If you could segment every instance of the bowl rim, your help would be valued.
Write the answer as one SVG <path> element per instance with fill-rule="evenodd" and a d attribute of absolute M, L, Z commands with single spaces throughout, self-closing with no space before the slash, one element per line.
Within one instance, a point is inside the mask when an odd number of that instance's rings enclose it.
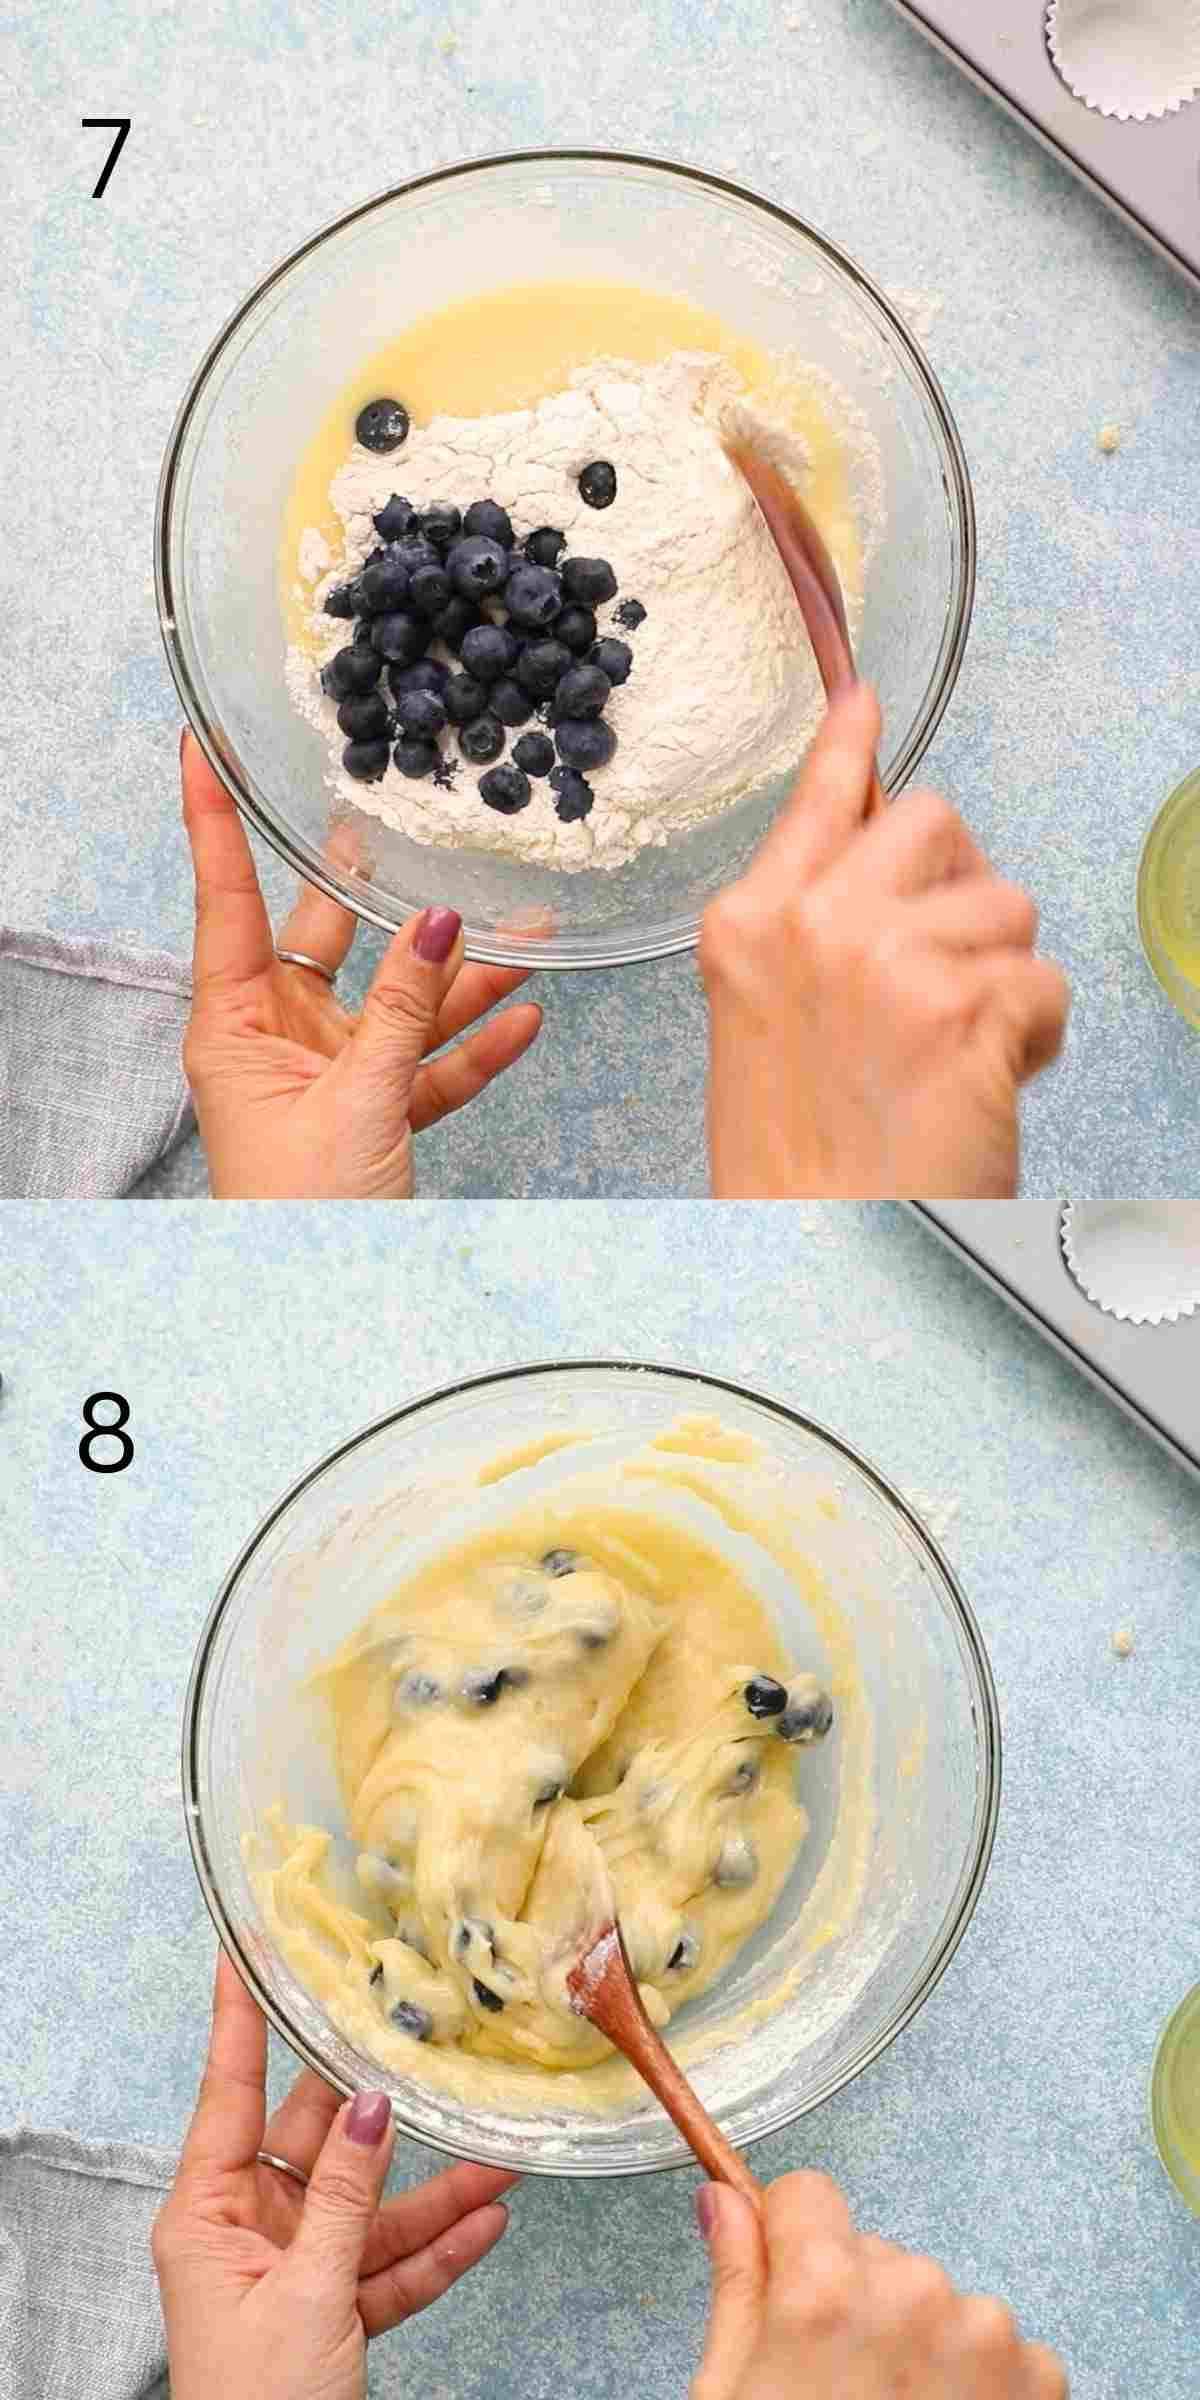
<path fill-rule="evenodd" d="M 758 1389 L 706 1371 L 659 1361 L 588 1357 L 533 1360 L 474 1373 L 423 1391 L 344 1438 L 292 1483 L 262 1516 L 224 1576 L 200 1633 L 185 1695 L 181 1747 L 183 1817 L 197 1879 L 221 1946 L 276 2032 L 302 2061 L 346 2098 L 355 2090 L 288 2019 L 240 1943 L 210 1867 L 203 1832 L 197 1750 L 201 1711 L 214 1643 L 247 1565 L 291 1505 L 329 1470 L 370 1440 L 439 1403 L 543 1376 L 589 1374 L 662 1377 L 748 1402 L 830 1448 L 857 1471 L 902 1520 L 940 1576 L 975 1678 L 972 1703 L 983 1788 L 974 1843 L 926 1968 L 909 1987 L 887 2024 L 801 2101 L 785 2100 L 755 2132 L 738 2137 L 745 2148 L 796 2123 L 844 2088 L 886 2051 L 919 2011 L 951 1964 L 971 1920 L 987 1877 L 995 1842 L 1002 1783 L 1002 1739 L 998 1696 L 991 1664 L 976 1615 L 933 1534 L 889 1478 L 849 1441 L 816 1419 Z M 654 2173 L 692 2163 L 689 2149 L 676 2137 L 676 2146 L 662 2157 L 634 2162 L 600 2160 L 568 2166 L 535 2157 L 523 2162 L 520 2171 L 544 2175 L 599 2176 Z M 402 2132 L 452 2157 L 466 2156 L 506 2166 L 513 2162 L 507 2145 L 479 2139 L 463 2150 L 407 2116 L 393 2097 L 393 2115 Z"/>
<path fill-rule="evenodd" d="M 406 920 L 373 905 L 305 839 L 275 820 L 229 758 L 201 706 L 179 632 L 170 561 L 170 536 L 182 446 L 207 383 L 239 327 L 276 285 L 328 239 L 401 199 L 471 174 L 523 165 L 557 169 L 586 163 L 654 170 L 751 205 L 809 243 L 881 312 L 932 413 L 941 451 L 944 488 L 961 539 L 957 583 L 933 670 L 909 736 L 884 780 L 889 796 L 903 788 L 928 750 L 957 684 L 973 615 L 977 565 L 977 529 L 973 490 L 966 452 L 945 392 L 915 335 L 879 284 L 842 247 L 802 217 L 746 184 L 662 153 L 590 147 L 534 147 L 469 155 L 382 189 L 318 228 L 265 273 L 222 324 L 189 380 L 169 434 L 158 479 L 154 525 L 154 578 L 159 627 L 169 668 L 189 726 L 244 818 L 294 872 L 366 923 L 391 936 Z M 659 934 L 627 940 L 606 955 L 541 955 L 537 947 L 467 930 L 466 956 L 483 963 L 558 972 L 620 967 L 691 951 L 699 942 L 700 918 L 686 918 L 667 925 Z"/>

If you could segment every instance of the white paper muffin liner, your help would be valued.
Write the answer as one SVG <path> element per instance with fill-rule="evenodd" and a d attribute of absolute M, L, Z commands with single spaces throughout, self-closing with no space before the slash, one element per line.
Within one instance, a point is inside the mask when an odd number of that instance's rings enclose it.
<path fill-rule="evenodd" d="M 1137 1325 L 1155 1326 L 1184 1320 L 1200 1308 L 1200 1202 L 1112 1202 L 1064 1203 L 1060 1220 L 1060 1241 L 1067 1267 L 1087 1298 L 1107 1314 Z"/>
<path fill-rule="evenodd" d="M 1143 122 L 1176 111 L 1200 94 L 1200 0 L 1050 0 L 1046 10 L 1046 33 L 1052 59 L 1067 88 L 1080 100 L 1106 117 Z"/>

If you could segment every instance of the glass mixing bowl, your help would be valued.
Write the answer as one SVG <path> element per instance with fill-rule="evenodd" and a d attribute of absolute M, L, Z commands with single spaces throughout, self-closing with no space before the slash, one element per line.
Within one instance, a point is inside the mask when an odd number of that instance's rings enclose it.
<path fill-rule="evenodd" d="M 198 1875 L 221 1940 L 274 2025 L 300 2056 L 340 2092 L 387 2086 L 404 2130 L 447 2151 L 533 2173 L 618 2174 L 680 2164 L 688 2155 L 671 2123 L 639 2085 L 612 2116 L 569 2110 L 547 2074 L 512 2116 L 470 2108 L 414 2078 L 397 2078 L 346 2040 L 274 1945 L 243 1851 L 243 1837 L 262 1833 L 269 1806 L 338 1834 L 345 1819 L 315 1704 L 299 1687 L 418 1560 L 462 1522 L 464 1478 L 471 1480 L 474 1507 L 506 1515 L 542 1480 L 621 1458 L 683 1417 L 707 1415 L 758 1445 L 772 1500 L 789 1518 L 854 1649 L 851 1675 L 865 1705 L 840 1703 L 832 1738 L 804 1756 L 802 1786 L 811 1830 L 772 1915 L 717 1984 L 678 2013 L 668 2037 L 726 2135 L 741 2146 L 794 2121 L 843 2086 L 887 2046 L 934 1988 L 963 1935 L 987 1873 L 1000 1794 L 1000 1729 L 992 1676 L 974 1616 L 934 1543 L 900 1495 L 841 1439 L 774 1400 L 695 1372 L 608 1362 L 527 1366 L 479 1377 L 409 1403 L 344 1443 L 291 1487 L 255 1532 L 228 1573 L 200 1641 L 184 1711 L 183 1772 L 186 1821 Z M 795 1578 L 757 1554 L 749 1568 L 798 1668 L 837 1678 L 839 1662 Z M 575 1442 L 505 1481 L 475 1483 L 480 1469 L 552 1434 Z M 853 1858 L 858 1901 L 846 1923 L 835 1890 L 842 1859 Z M 746 1567 L 747 1535 L 719 1522 L 719 1538 Z"/>
<path fill-rule="evenodd" d="M 879 450 L 887 523 L 868 575 L 858 659 L 883 705 L 882 780 L 892 793 L 910 779 L 948 703 L 964 650 L 974 589 L 975 529 L 967 462 L 943 393 L 911 334 L 881 292 L 830 240 L 764 199 L 696 170 L 634 156 L 546 151 L 465 163 L 384 193 L 313 236 L 250 293 L 209 350 L 189 387 L 168 446 L 157 499 L 156 570 L 161 629 L 182 704 L 202 745 L 253 826 L 304 876 L 389 932 L 425 904 L 451 905 L 463 917 L 469 954 L 494 963 L 531 964 L 531 925 L 539 969 L 620 964 L 689 948 L 708 900 L 743 870 L 794 777 L 779 778 L 660 849 L 647 848 L 621 870 L 563 873 L 488 853 L 421 845 L 329 793 L 326 737 L 297 714 L 287 692 L 279 555 L 285 508 L 301 456 L 352 372 L 417 316 L 513 281 L 601 278 L 682 293 L 773 353 L 794 351 L 835 380 Z"/>

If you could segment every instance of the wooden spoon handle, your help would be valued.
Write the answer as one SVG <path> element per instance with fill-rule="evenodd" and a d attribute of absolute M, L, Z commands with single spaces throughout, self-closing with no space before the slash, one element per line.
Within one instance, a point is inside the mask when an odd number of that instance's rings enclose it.
<path fill-rule="evenodd" d="M 762 2193 L 741 2157 L 717 2127 L 650 2022 L 641 2000 L 619 1929 L 609 1925 L 590 1948 L 578 1972 L 568 1978 L 573 2005 L 619 2048 L 653 2091 L 710 2178 L 729 2184 L 758 2206 Z"/>
<path fill-rule="evenodd" d="M 740 444 L 730 447 L 729 456 L 752 490 L 789 576 L 804 619 L 827 697 L 831 699 L 858 680 L 851 648 L 844 601 L 833 560 L 812 516 L 781 475 L 754 451 Z M 873 765 L 865 815 L 868 819 L 882 810 L 886 803 L 877 770 Z"/>

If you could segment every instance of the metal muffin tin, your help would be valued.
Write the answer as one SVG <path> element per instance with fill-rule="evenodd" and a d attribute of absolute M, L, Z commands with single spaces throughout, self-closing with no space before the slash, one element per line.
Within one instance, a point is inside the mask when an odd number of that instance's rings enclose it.
<path fill-rule="evenodd" d="M 1065 1264 L 1059 1240 L 1060 1203 L 1039 1201 L 914 1203 L 915 1212 L 941 1240 L 1064 1356 L 1165 1447 L 1178 1463 L 1200 1475 L 1200 1313 L 1174 1324 L 1138 1326 L 1103 1313 L 1079 1288 Z"/>
<path fill-rule="evenodd" d="M 1200 99 L 1170 114 L 1140 123 L 1105 117 L 1073 96 L 1053 65 L 1046 38 L 1044 0 L 891 0 L 895 8 L 1086 183 L 1195 284 L 1200 287 Z"/>

